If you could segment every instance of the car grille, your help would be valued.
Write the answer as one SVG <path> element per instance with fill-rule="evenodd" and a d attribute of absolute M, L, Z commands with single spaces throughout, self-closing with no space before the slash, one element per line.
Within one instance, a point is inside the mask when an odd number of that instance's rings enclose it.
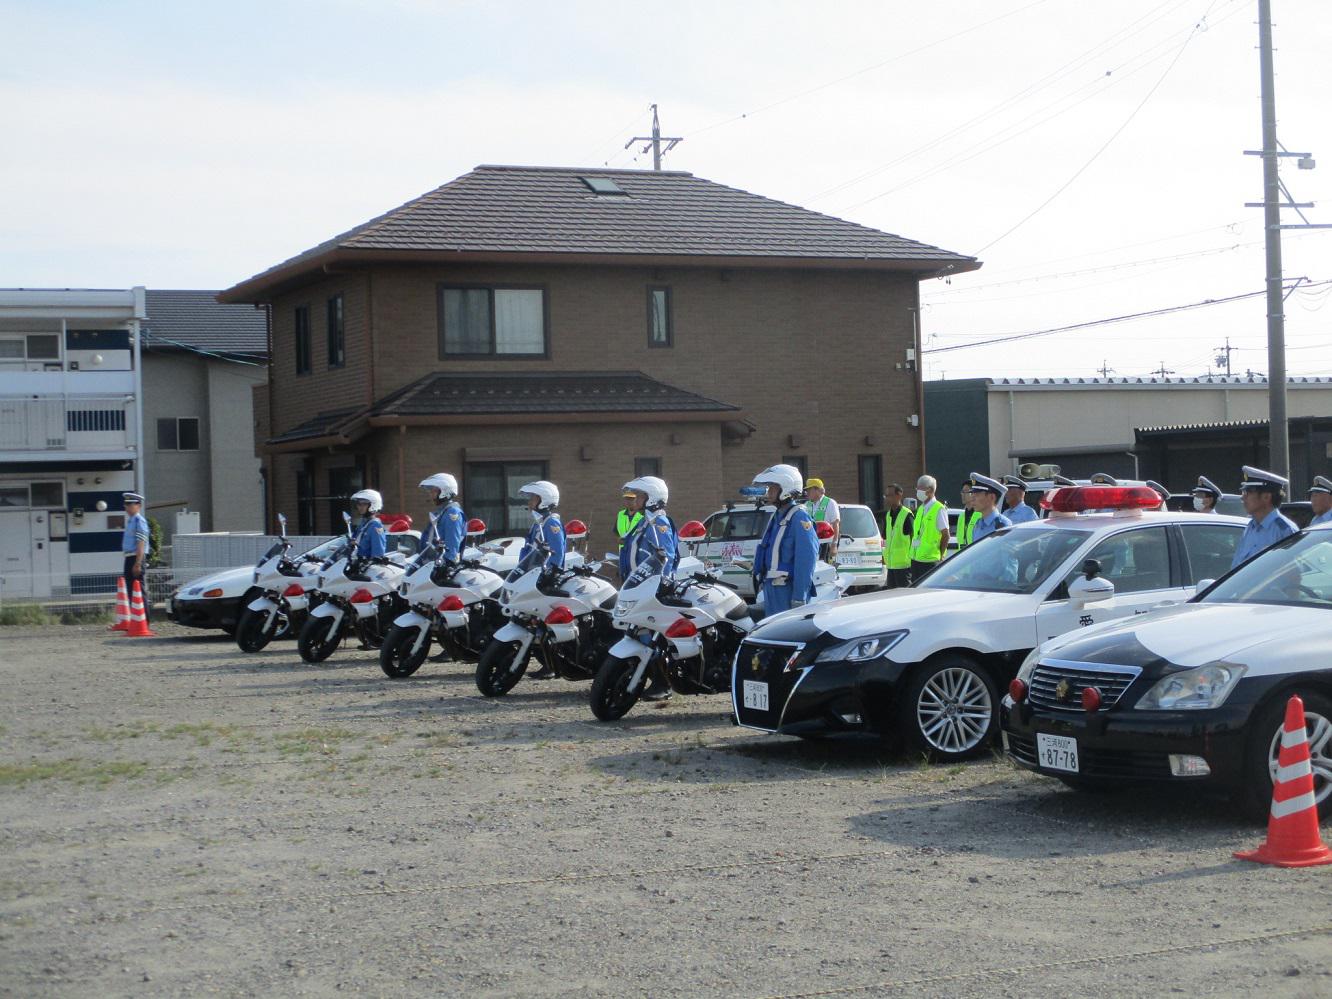
<path fill-rule="evenodd" d="M 1168 755 L 1161 753 L 1093 748 L 1080 743 L 1078 748 L 1079 772 L 1068 776 L 1135 778 L 1152 779 L 1171 777 Z M 1034 768 L 1038 767 L 1036 739 L 1007 733 L 1006 737 L 1009 755 L 1023 765 Z"/>
<path fill-rule="evenodd" d="M 734 702 L 737 708 L 737 719 L 741 725 L 772 731 L 778 729 L 786 703 L 805 671 L 800 669 L 786 669 L 787 663 L 801 651 L 801 646 L 789 644 L 768 644 L 746 640 L 739 648 L 733 670 Z M 768 711 L 744 707 L 744 684 L 745 680 L 763 682 L 768 684 Z"/>
<path fill-rule="evenodd" d="M 1059 660 L 1048 660 L 1039 663 L 1032 672 L 1029 685 L 1029 699 L 1034 706 L 1053 710 L 1082 712 L 1081 693 L 1085 687 L 1096 687 L 1101 695 L 1103 708 L 1113 707 L 1142 670 L 1137 667 L 1107 666 Z"/>

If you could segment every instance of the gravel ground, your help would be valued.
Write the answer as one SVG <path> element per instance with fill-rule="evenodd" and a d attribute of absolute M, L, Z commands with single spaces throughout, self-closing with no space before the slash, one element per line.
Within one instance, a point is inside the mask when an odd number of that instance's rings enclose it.
<path fill-rule="evenodd" d="M 863 741 L 804 743 L 732 728 L 725 698 L 676 698 L 660 709 L 641 705 L 618 724 L 597 724 L 586 706 L 586 685 L 526 680 L 503 700 L 481 699 L 467 667 L 429 661 L 411 681 L 387 681 L 371 653 L 342 649 L 323 667 L 304 666 L 289 642 L 246 657 L 230 641 L 159 624 L 157 639 L 110 638 L 96 628 L 5 629 L 0 635 L 0 681 L 7 693 L 0 726 L 0 993 L 27 996 L 327 995 L 747 996 L 840 995 L 1018 996 L 1332 995 L 1332 867 L 1287 871 L 1236 862 L 1230 853 L 1262 838 L 1218 803 L 1152 792 L 1085 797 L 991 759 L 959 767 L 927 767 Z"/>

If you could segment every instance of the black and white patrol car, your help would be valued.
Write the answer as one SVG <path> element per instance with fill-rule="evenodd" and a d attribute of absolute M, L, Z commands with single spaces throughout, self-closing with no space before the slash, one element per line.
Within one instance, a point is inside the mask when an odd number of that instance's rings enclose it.
<path fill-rule="evenodd" d="M 1002 722 L 1006 753 L 1023 767 L 1058 778 L 1078 789 L 1134 781 L 1161 781 L 1225 791 L 1246 812 L 1258 818 L 1268 813 L 1285 706 L 1293 693 L 1304 700 L 1319 814 L 1332 814 L 1332 526 L 1320 526 L 1287 538 L 1216 582 L 1189 603 L 1142 618 L 1113 622 L 1047 642 L 1026 658 L 1003 701 Z"/>
<path fill-rule="evenodd" d="M 1052 517 L 996 533 L 950 557 L 914 587 L 843 599 L 818 608 L 796 608 L 761 622 L 742 644 L 734 661 L 732 695 L 735 722 L 744 727 L 806 737 L 861 729 L 897 738 L 939 760 L 960 759 L 983 752 L 997 733 L 999 698 L 1030 651 L 1044 641 L 1097 623 L 1125 618 L 1192 597 L 1197 580 L 1218 577 L 1228 568 L 1245 524 L 1240 518 L 1155 511 L 1161 497 L 1147 487 L 1119 485 L 1063 488 L 1047 497 Z"/>

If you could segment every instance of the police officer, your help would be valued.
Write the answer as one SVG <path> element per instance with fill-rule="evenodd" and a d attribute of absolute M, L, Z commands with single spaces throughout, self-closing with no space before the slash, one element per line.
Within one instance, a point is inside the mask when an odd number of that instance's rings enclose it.
<path fill-rule="evenodd" d="M 1332 479 L 1320 475 L 1315 477 L 1309 491 L 1309 497 L 1314 516 L 1311 522 L 1310 526 L 1327 523 L 1332 523 Z"/>
<path fill-rule="evenodd" d="M 623 491 L 628 509 L 633 512 L 635 526 L 624 539 L 619 555 L 619 570 L 621 579 L 627 578 L 638 566 L 655 552 L 661 556 L 664 573 L 672 573 L 678 560 L 678 537 L 675 525 L 665 510 L 669 496 L 667 484 L 659 477 L 643 475 L 624 484 Z"/>
<path fill-rule="evenodd" d="M 387 550 L 386 531 L 383 524 L 375 515 L 382 510 L 383 502 L 381 494 L 374 489 L 363 489 L 351 495 L 354 519 L 355 555 L 361 559 L 383 557 Z"/>
<path fill-rule="evenodd" d="M 626 538 L 629 534 L 642 520 L 641 508 L 635 509 L 632 505 L 634 498 L 632 491 L 626 490 L 622 497 L 625 501 L 625 506 L 618 511 L 616 517 L 616 534 L 619 539 L 619 551 L 623 550 Z"/>
<path fill-rule="evenodd" d="M 1221 490 L 1210 480 L 1204 476 L 1199 476 L 1197 484 L 1192 491 L 1193 508 L 1196 512 L 1205 513 L 1215 513 L 1217 504 L 1222 494 Z"/>
<path fill-rule="evenodd" d="M 833 529 L 833 536 L 822 545 L 826 557 L 836 552 L 840 537 L 840 508 L 836 501 L 826 494 L 822 478 L 812 477 L 805 481 L 806 511 L 815 523 L 824 522 L 829 523 Z"/>
<path fill-rule="evenodd" d="M 756 550 L 752 571 L 756 590 L 762 593 L 766 614 L 773 614 L 803 605 L 813 594 L 813 573 L 818 553 L 818 543 L 812 520 L 801 502 L 803 479 L 799 470 L 792 465 L 778 464 L 765 469 L 754 478 L 754 485 L 766 487 L 765 503 L 776 506 Z"/>
<path fill-rule="evenodd" d="M 1232 561 L 1232 568 L 1239 566 L 1275 542 L 1296 532 L 1296 526 L 1279 511 L 1289 480 L 1273 473 L 1243 465 L 1243 479 L 1240 489 L 1245 510 L 1252 518 L 1245 529 Z"/>
<path fill-rule="evenodd" d="M 1029 522 L 1039 519 L 1038 515 L 1035 509 L 1025 502 L 1026 488 L 1026 482 L 1016 475 L 1006 475 L 1002 483 L 1007 487 L 1005 506 L 1001 511 L 1013 525 Z"/>
<path fill-rule="evenodd" d="M 936 497 L 937 479 L 928 475 L 923 475 L 918 479 L 916 493 L 918 506 L 913 516 L 913 533 L 911 545 L 911 574 L 913 584 L 942 560 L 946 554 L 950 531 L 946 505 Z"/>
<path fill-rule="evenodd" d="M 544 545 L 549 551 L 545 566 L 563 569 L 566 551 L 566 541 L 560 516 L 557 511 L 560 495 L 557 485 L 545 480 L 538 480 L 524 485 L 519 489 L 519 495 L 527 500 L 533 522 L 519 555 L 520 562 L 538 544 Z"/>
<path fill-rule="evenodd" d="M 127 593 L 132 594 L 134 581 L 139 580 L 142 593 L 145 619 L 149 616 L 150 601 L 144 572 L 151 549 L 150 530 L 146 517 L 141 513 L 144 499 L 141 494 L 126 491 L 122 496 L 125 511 L 127 515 L 121 545 L 124 558 L 123 573 Z"/>
<path fill-rule="evenodd" d="M 903 503 L 904 492 L 900 484 L 892 483 L 885 495 L 885 512 L 883 557 L 887 571 L 886 587 L 890 589 L 910 587 L 911 582 L 911 543 L 913 535 L 913 513 Z"/>
<path fill-rule="evenodd" d="M 998 504 L 1007 491 L 1005 484 L 987 476 L 973 472 L 970 479 L 971 495 L 977 518 L 971 530 L 971 542 L 977 542 L 1000 529 L 1013 526 L 1010 518 L 998 511 Z"/>
<path fill-rule="evenodd" d="M 972 486 L 972 481 L 969 479 L 962 484 L 960 492 L 962 503 L 962 511 L 957 524 L 958 536 L 958 549 L 961 550 L 973 541 L 972 532 L 975 522 L 981 517 L 973 499 Z"/>
<path fill-rule="evenodd" d="M 441 472 L 422 480 L 419 486 L 429 494 L 436 509 L 431 519 L 430 527 L 420 540 L 422 549 L 433 543 L 438 544 L 442 550 L 444 561 L 457 562 L 460 558 L 466 535 L 466 521 L 464 512 L 458 500 L 458 486 L 456 478 L 451 474 Z"/>

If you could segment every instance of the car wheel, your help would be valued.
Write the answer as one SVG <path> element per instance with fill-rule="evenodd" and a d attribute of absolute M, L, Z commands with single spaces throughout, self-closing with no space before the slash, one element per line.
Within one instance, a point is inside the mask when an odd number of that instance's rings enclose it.
<path fill-rule="evenodd" d="M 1243 786 L 1235 796 L 1237 805 L 1255 821 L 1265 821 L 1269 815 L 1287 702 L 1290 695 L 1283 693 L 1261 709 L 1251 726 L 1244 765 Z M 1293 691 L 1303 699 L 1314 786 L 1314 796 L 1320 820 L 1332 815 L 1332 698 L 1316 692 Z"/>
<path fill-rule="evenodd" d="M 997 730 L 998 696 L 989 673 L 973 660 L 962 655 L 946 654 L 935 658 L 917 668 L 907 684 L 899 707 L 901 728 L 909 745 L 936 761 L 956 761 L 978 756 L 987 749 Z"/>

